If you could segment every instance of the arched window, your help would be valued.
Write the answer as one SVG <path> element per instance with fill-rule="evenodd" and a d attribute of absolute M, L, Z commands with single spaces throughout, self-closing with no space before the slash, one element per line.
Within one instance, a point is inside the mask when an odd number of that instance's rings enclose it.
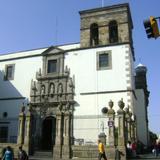
<path fill-rule="evenodd" d="M 110 43 L 114 43 L 118 42 L 118 26 L 116 21 L 114 20 L 110 22 L 109 25 L 109 41 Z"/>
<path fill-rule="evenodd" d="M 92 23 L 94 24 L 91 24 L 90 29 L 90 45 L 93 46 L 100 44 L 99 43 L 99 36 L 98 25 L 96 23 Z"/>

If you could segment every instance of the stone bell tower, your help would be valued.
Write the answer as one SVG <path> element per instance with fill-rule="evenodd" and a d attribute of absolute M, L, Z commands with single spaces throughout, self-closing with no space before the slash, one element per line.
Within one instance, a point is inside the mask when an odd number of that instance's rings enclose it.
<path fill-rule="evenodd" d="M 82 11 L 80 12 L 81 20 L 81 39 L 80 43 L 82 48 L 85 47 L 92 47 L 96 46 L 109 45 L 125 43 L 130 43 L 132 47 L 132 30 L 133 26 L 131 17 L 130 12 L 129 5 L 127 4 L 120 4 L 118 5 L 117 5 L 106 7 Z"/>
<path fill-rule="evenodd" d="M 54 159 L 60 159 L 64 157 L 70 158 L 71 152 L 71 143 L 73 136 L 73 125 L 72 123 L 73 119 L 74 91 L 74 80 L 70 76 L 70 71 L 67 67 L 64 67 L 64 51 L 58 48 L 51 47 L 43 53 L 42 52 L 43 58 L 43 68 L 38 71 L 36 75 L 36 81 L 31 81 L 31 91 L 30 95 L 31 99 L 31 103 L 30 104 L 33 116 L 32 135 L 33 139 L 31 144 L 34 152 L 41 150 L 53 150 L 53 155 Z"/>

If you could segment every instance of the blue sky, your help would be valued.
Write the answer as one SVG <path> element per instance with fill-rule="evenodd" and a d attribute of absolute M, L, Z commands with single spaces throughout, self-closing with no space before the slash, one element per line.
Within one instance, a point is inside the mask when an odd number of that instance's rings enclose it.
<path fill-rule="evenodd" d="M 102 0 L 13 0 L 1 0 L 0 3 L 0 54 L 2 54 L 20 51 L 46 47 L 53 45 L 65 44 L 72 43 L 80 41 L 80 22 L 79 11 L 93 8 L 97 8 L 102 6 Z M 160 124 L 159 126 L 160 118 L 160 74 L 159 70 L 160 58 L 160 38 L 156 39 L 147 39 L 143 24 L 143 20 L 149 18 L 149 16 L 153 16 L 157 17 L 160 16 L 160 0 L 103 0 L 105 6 L 121 3 L 129 3 L 134 27 L 133 32 L 133 39 L 135 51 L 135 55 L 136 59 L 135 66 L 139 63 L 144 64 L 148 69 L 147 75 L 148 81 L 148 88 L 150 92 L 149 106 L 148 108 L 149 122 L 149 126 L 150 130 L 160 135 Z"/>

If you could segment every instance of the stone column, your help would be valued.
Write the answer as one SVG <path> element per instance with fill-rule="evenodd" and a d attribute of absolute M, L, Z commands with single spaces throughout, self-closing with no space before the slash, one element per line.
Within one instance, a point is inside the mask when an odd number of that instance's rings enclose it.
<path fill-rule="evenodd" d="M 108 128 L 109 126 L 108 131 L 108 140 L 109 146 L 115 146 L 115 134 L 114 136 L 115 130 L 114 122 L 115 118 L 115 112 L 113 108 L 112 110 L 113 106 L 113 101 L 111 100 L 110 99 L 109 106 L 110 107 L 107 114 L 108 118 Z"/>
<path fill-rule="evenodd" d="M 126 141 L 131 141 L 131 118 L 129 110 L 129 105 L 126 109 L 125 107 L 125 112 L 126 112 L 125 116 L 126 124 L 126 132 L 127 138 L 126 136 Z"/>
<path fill-rule="evenodd" d="M 100 124 L 101 130 L 101 131 L 99 135 L 98 136 L 98 137 L 105 146 L 106 144 L 106 135 L 104 131 L 104 123 L 105 122 L 101 121 L 101 126 Z"/>
<path fill-rule="evenodd" d="M 70 131 L 71 125 L 71 113 L 68 111 L 67 110 L 64 114 L 64 124 L 63 139 L 63 143 L 62 154 L 62 158 L 65 159 L 67 158 L 68 160 L 71 156 L 71 142 L 70 144 L 71 140 L 71 135 L 70 137 L 71 133 Z"/>
<path fill-rule="evenodd" d="M 118 102 L 119 110 L 117 111 L 118 121 L 118 149 L 120 154 L 121 152 L 121 160 L 126 160 L 126 150 L 125 143 L 126 145 L 125 140 L 125 133 L 124 135 L 125 129 L 125 111 L 123 109 L 125 104 L 124 103 L 122 99 Z"/>
<path fill-rule="evenodd" d="M 131 120 L 130 124 L 131 122 L 131 141 L 134 140 L 134 129 L 133 124 L 132 113 L 130 111 Z"/>
<path fill-rule="evenodd" d="M 136 140 L 137 136 L 136 125 L 135 118 L 136 117 L 132 116 L 131 121 L 131 140 L 134 141 Z"/>
<path fill-rule="evenodd" d="M 26 124 L 25 131 L 24 146 L 24 148 L 28 154 L 30 153 L 31 149 L 31 127 L 32 119 L 31 108 L 29 108 L 27 113 L 26 116 L 26 121 L 25 126 Z"/>
<path fill-rule="evenodd" d="M 134 139 L 136 142 L 137 138 L 137 129 L 136 120 L 136 116 L 134 115 L 133 123 L 133 127 Z"/>
<path fill-rule="evenodd" d="M 70 119 L 71 117 L 70 128 L 70 134 L 71 142 L 70 140 L 72 146 L 74 143 L 74 138 L 73 134 L 74 136 L 73 129 L 73 105 L 70 106 L 71 108 L 72 109 Z"/>
<path fill-rule="evenodd" d="M 30 94 L 31 100 L 32 102 L 36 102 L 36 94 L 37 88 L 36 87 L 36 83 L 37 82 L 33 81 L 33 78 L 31 81 L 31 85 Z"/>
<path fill-rule="evenodd" d="M 54 160 L 58 160 L 62 158 L 62 128 L 63 114 L 61 111 L 61 110 L 58 109 L 57 113 L 56 114 L 56 134 L 55 145 L 53 149 L 53 158 Z"/>
<path fill-rule="evenodd" d="M 22 145 L 24 142 L 24 137 L 25 123 L 25 115 L 24 110 L 25 112 L 25 108 L 26 107 L 22 106 L 21 111 L 19 115 L 19 125 L 18 129 L 19 127 L 17 142 L 18 145 Z"/>

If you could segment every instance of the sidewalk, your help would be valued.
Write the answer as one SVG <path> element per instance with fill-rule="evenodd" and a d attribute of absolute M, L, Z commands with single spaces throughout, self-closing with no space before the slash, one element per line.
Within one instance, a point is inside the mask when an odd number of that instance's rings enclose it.
<path fill-rule="evenodd" d="M 160 155 L 157 157 L 156 157 L 151 153 L 147 153 L 149 154 L 138 155 L 138 157 L 134 158 L 129 158 L 126 160 L 133 160 L 131 159 L 138 160 L 138 159 L 145 160 L 149 159 L 154 160 L 158 160 L 159 159 L 160 160 Z"/>

